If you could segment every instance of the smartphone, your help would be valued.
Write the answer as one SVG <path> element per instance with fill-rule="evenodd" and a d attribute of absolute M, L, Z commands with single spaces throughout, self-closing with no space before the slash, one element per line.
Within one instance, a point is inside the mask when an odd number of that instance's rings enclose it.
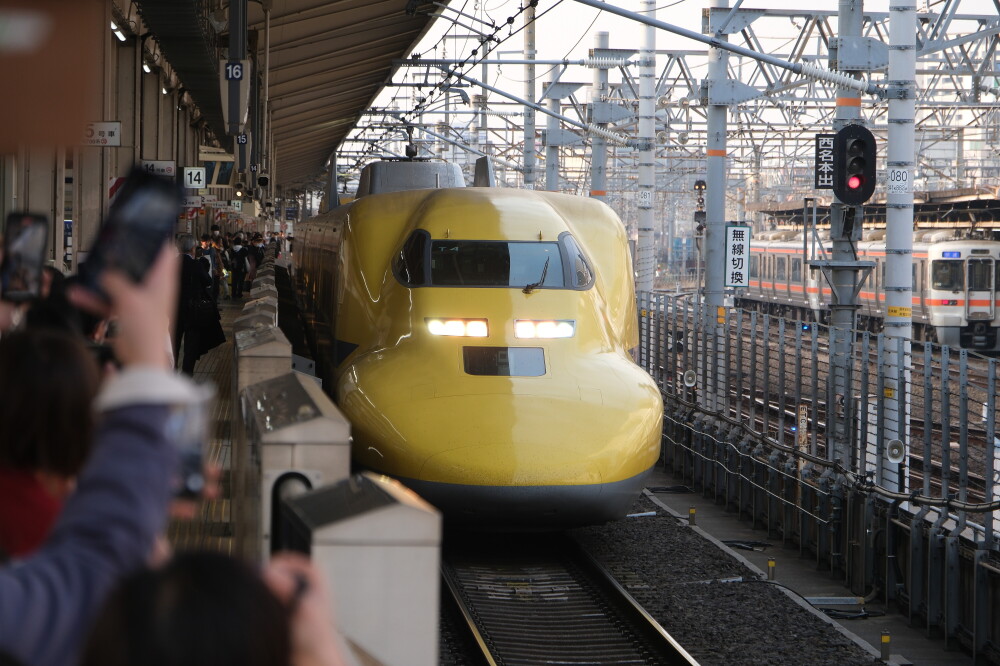
<path fill-rule="evenodd" d="M 0 267 L 0 298 L 10 302 L 23 302 L 40 297 L 44 264 L 47 247 L 49 222 L 46 217 L 25 213 L 12 213 L 8 215 L 4 237 L 3 261 Z"/>
<path fill-rule="evenodd" d="M 105 296 L 98 285 L 99 276 L 108 268 L 123 271 L 133 282 L 140 283 L 167 241 L 173 236 L 181 209 L 181 189 L 176 182 L 147 172 L 135 167 L 128 176 L 110 208 L 108 216 L 100 228 L 95 242 L 79 270 L 81 283 L 95 293 Z"/>
<path fill-rule="evenodd" d="M 200 384 L 195 387 L 198 392 L 198 399 L 194 402 L 173 409 L 167 423 L 167 433 L 177 449 L 179 456 L 179 466 L 173 482 L 173 493 L 177 498 L 199 499 L 206 485 L 204 452 L 209 435 L 209 421 L 215 396 L 214 388 L 209 384 Z"/>

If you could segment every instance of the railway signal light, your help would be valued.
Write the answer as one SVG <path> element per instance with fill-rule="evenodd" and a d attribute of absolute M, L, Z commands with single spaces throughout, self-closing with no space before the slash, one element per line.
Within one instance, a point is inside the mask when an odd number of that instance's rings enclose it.
<path fill-rule="evenodd" d="M 834 162 L 834 176 L 833 191 L 839 201 L 849 205 L 860 205 L 867 201 L 874 192 L 876 181 L 876 145 L 874 136 L 867 128 L 856 124 L 850 124 L 841 129 L 835 136 L 833 148 Z"/>

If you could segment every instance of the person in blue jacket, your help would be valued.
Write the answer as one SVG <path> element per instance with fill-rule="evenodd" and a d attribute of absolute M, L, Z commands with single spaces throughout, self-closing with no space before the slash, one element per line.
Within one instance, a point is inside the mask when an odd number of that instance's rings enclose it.
<path fill-rule="evenodd" d="M 29 558 L 0 565 L 0 652 L 27 666 L 75 664 L 90 623 L 117 581 L 143 565 L 157 537 L 165 529 L 177 466 L 177 450 L 171 433 L 177 432 L 184 406 L 202 399 L 192 382 L 173 373 L 163 340 L 176 304 L 178 282 L 176 254 L 166 246 L 142 284 L 133 284 L 122 274 L 108 273 L 101 282 L 111 299 L 113 312 L 118 318 L 118 333 L 114 341 L 115 354 L 124 369 L 104 386 L 96 402 L 100 417 L 91 455 L 78 479 L 77 489 L 67 500 L 48 540 Z"/>

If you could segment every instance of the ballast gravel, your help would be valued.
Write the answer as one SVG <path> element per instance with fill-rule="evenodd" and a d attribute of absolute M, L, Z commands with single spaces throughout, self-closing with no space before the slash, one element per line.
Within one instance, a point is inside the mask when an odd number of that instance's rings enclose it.
<path fill-rule="evenodd" d="M 786 594 L 714 544 L 707 541 L 644 496 L 637 501 L 633 513 L 656 511 L 656 516 L 629 518 L 600 526 L 578 529 L 571 533 L 702 666 L 762 665 L 775 666 L 857 666 L 883 663 L 867 653 L 827 623 L 792 601 Z"/>
<path fill-rule="evenodd" d="M 625 587 L 632 596 L 703 666 L 858 666 L 884 663 L 864 651 L 829 624 L 792 601 L 786 594 L 720 548 L 697 534 L 643 495 L 637 500 L 632 513 L 653 512 L 657 515 L 628 518 L 603 525 L 573 530 L 569 533 Z M 474 647 L 464 632 L 462 619 L 442 605 L 439 664 L 450 665 L 477 664 Z"/>

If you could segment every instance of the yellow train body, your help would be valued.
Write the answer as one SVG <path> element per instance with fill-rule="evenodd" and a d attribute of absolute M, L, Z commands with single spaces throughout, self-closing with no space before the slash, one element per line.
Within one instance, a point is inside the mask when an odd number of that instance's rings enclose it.
<path fill-rule="evenodd" d="M 368 196 L 307 222 L 299 261 L 308 300 L 333 314 L 334 357 L 332 377 L 337 402 L 352 423 L 356 463 L 400 479 L 444 510 L 447 518 L 517 527 L 582 524 L 619 517 L 626 512 L 659 454 L 663 405 L 657 385 L 630 358 L 638 337 L 631 265 L 622 223 L 607 206 L 592 200 L 560 194 L 489 188 L 408 191 Z M 564 322 L 573 329 L 570 337 L 526 339 L 515 334 L 515 322 Z M 480 272 L 495 275 L 486 256 L 510 262 L 508 285 L 462 284 Z M 476 337 L 436 334 L 432 327 L 446 321 L 476 321 Z M 533 256 L 532 275 L 543 279 L 515 278 L 517 255 Z M 449 276 L 442 285 L 434 281 L 437 273 Z M 547 276 L 550 266 L 563 275 Z M 410 274 L 424 270 L 422 281 Z"/>

